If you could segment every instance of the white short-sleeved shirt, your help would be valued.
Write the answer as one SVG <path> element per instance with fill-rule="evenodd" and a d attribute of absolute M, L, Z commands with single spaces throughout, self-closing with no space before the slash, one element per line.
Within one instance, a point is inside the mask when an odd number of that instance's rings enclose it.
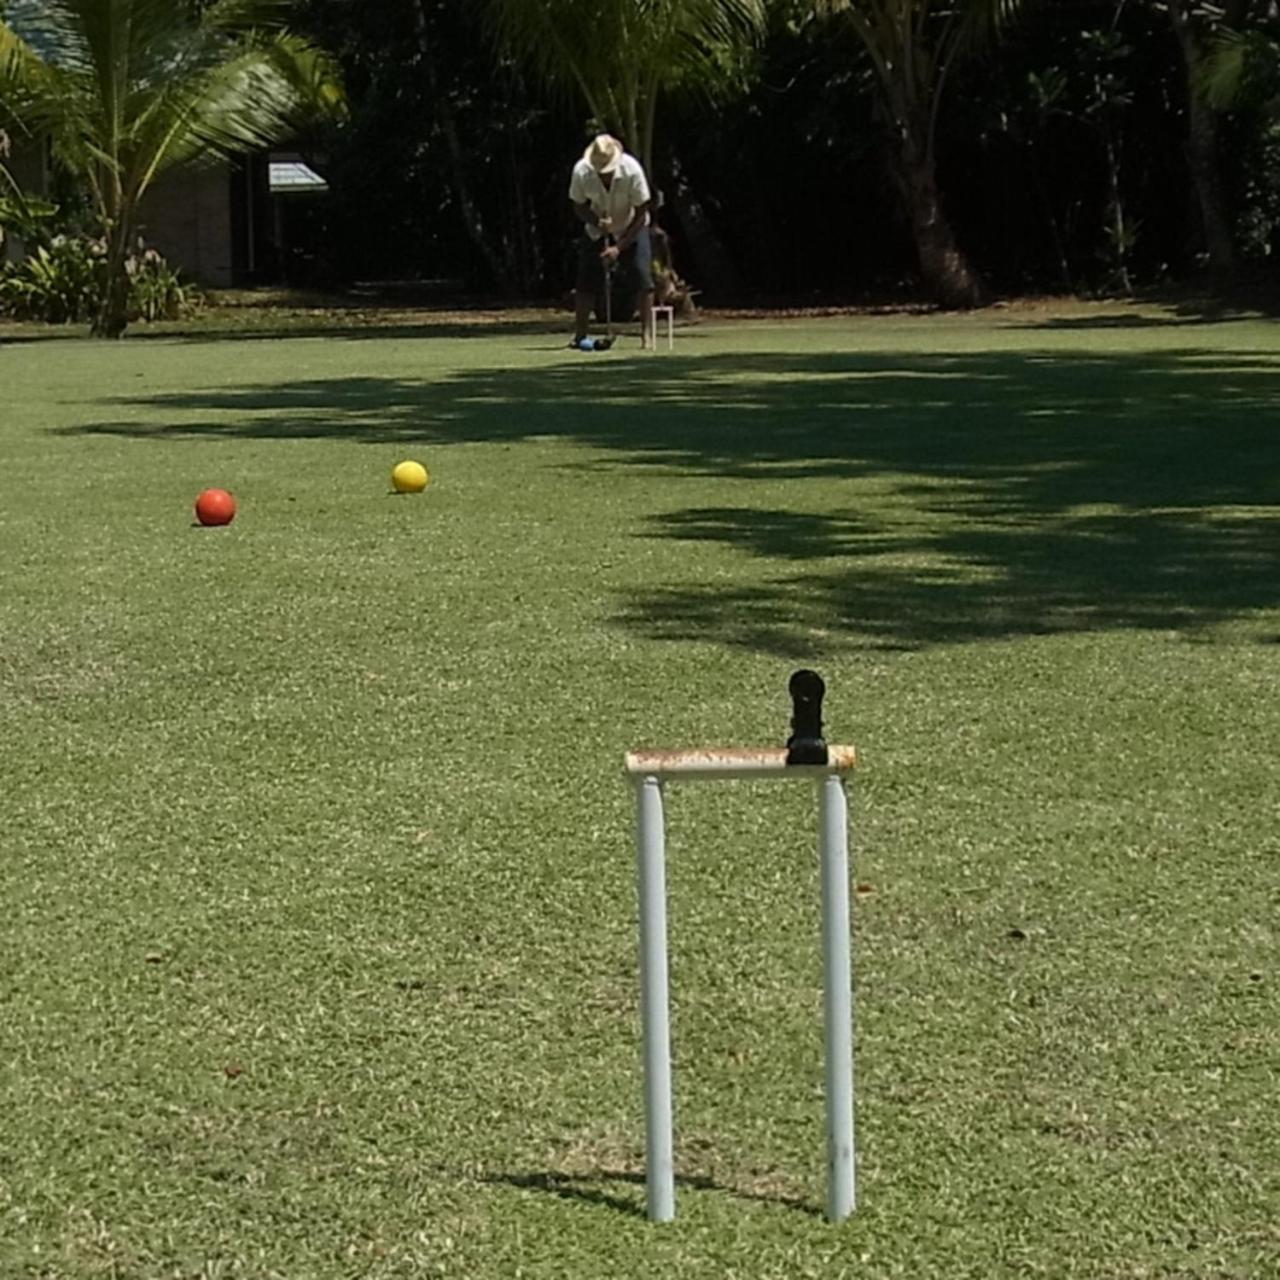
<path fill-rule="evenodd" d="M 597 216 L 611 218 L 613 234 L 620 235 L 630 223 L 634 211 L 650 201 L 652 195 L 641 163 L 624 151 L 614 172 L 611 184 L 607 189 L 601 177 L 584 158 L 574 165 L 568 197 L 575 204 L 588 203 Z M 598 239 L 605 233 L 597 227 L 587 226 L 586 231 L 591 238 Z"/>

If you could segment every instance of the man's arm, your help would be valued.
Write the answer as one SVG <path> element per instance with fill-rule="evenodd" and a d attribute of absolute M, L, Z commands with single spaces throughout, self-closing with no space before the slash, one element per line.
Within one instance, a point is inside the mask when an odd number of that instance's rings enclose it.
<path fill-rule="evenodd" d="M 600 226 L 602 221 L 595 213 L 589 202 L 574 202 L 573 207 L 577 216 L 585 225 L 593 227 Z"/>
<path fill-rule="evenodd" d="M 647 201 L 632 210 L 632 216 L 631 220 L 613 247 L 616 252 L 620 253 L 626 250 L 648 223 L 648 215 L 652 202 Z"/>

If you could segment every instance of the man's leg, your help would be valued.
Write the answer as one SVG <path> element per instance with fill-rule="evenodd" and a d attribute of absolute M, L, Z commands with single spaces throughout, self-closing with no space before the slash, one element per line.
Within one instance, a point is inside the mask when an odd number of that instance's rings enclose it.
<path fill-rule="evenodd" d="M 594 304 L 594 294 L 590 291 L 579 289 L 575 291 L 575 323 L 574 340 L 579 341 L 587 336 L 589 328 L 591 314 Z"/>
<path fill-rule="evenodd" d="M 654 285 L 652 267 L 652 249 L 650 232 L 647 227 L 638 234 L 631 251 L 634 255 L 632 267 L 634 276 L 641 331 L 642 348 L 648 348 L 654 345 L 653 316 Z"/>
<path fill-rule="evenodd" d="M 575 289 L 575 325 L 574 342 L 578 342 L 588 335 L 591 318 L 599 288 L 602 269 L 599 256 L 600 250 L 596 242 L 584 237 L 579 247 Z"/>
<path fill-rule="evenodd" d="M 654 292 L 652 288 L 639 292 L 639 311 L 640 315 L 642 348 L 647 349 L 653 348 L 655 344 L 653 309 Z"/>

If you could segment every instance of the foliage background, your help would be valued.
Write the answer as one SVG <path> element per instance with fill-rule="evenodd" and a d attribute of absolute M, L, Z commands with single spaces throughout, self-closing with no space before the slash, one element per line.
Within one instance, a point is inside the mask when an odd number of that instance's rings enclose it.
<path fill-rule="evenodd" d="M 354 112 L 350 128 L 319 141 L 335 188 L 320 233 L 334 278 L 454 277 L 472 288 L 527 295 L 557 293 L 568 282 L 567 247 L 576 229 L 566 200 L 568 170 L 593 126 L 577 103 L 551 97 L 511 60 L 501 61 L 469 7 L 447 0 L 392 6 L 349 6 L 337 0 L 298 0 L 297 22 L 338 54 L 347 74 Z M 1106 232 L 1107 170 L 1102 120 L 1116 137 L 1119 190 L 1133 235 L 1125 262 L 1135 286 L 1192 279 L 1202 265 L 1203 239 L 1186 159 L 1186 77 L 1166 13 L 1156 4 L 1079 2 L 1034 5 L 981 58 L 955 68 L 939 123 L 940 185 L 959 243 L 998 292 L 1114 288 L 1115 256 Z M 669 202 L 660 217 L 675 239 L 678 265 L 716 300 L 824 301 L 907 293 L 918 285 L 911 240 L 892 184 L 883 129 L 868 91 L 869 63 L 844 25 L 806 20 L 810 5 L 791 0 L 771 5 L 768 33 L 745 77 L 746 91 L 710 109 L 698 98 L 663 100 L 654 181 L 670 195 L 681 177 L 732 269 L 696 259 L 686 213 Z M 1253 279 L 1271 272 L 1277 221 L 1278 150 L 1271 118 L 1256 100 L 1227 115 L 1220 156 L 1237 238 Z M 1100 109 L 1095 74 L 1108 76 L 1108 107 Z M 460 188 L 465 187 L 477 217 L 464 218 Z"/>

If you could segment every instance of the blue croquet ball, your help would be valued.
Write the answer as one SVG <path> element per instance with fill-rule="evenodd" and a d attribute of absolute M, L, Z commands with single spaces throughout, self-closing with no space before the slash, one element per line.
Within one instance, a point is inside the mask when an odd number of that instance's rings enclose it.
<path fill-rule="evenodd" d="M 594 339 L 588 337 L 580 340 L 579 347 L 581 351 L 593 351 L 595 347 Z"/>

